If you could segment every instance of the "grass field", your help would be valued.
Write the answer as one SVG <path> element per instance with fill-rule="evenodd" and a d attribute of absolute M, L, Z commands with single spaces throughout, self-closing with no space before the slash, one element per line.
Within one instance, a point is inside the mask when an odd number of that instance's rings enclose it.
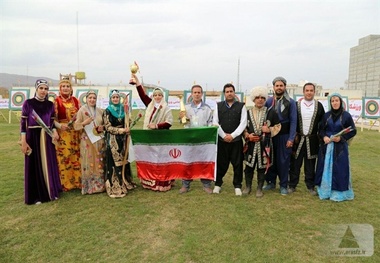
<path fill-rule="evenodd" d="M 16 143 L 19 137 L 19 126 L 15 117 L 10 125 L 4 120 L 0 121 L 0 167 L 1 172 L 0 187 L 0 262 L 201 262 L 380 262 L 379 244 L 380 212 L 380 168 L 379 164 L 380 142 L 380 133 L 376 131 L 359 131 L 350 148 L 353 183 L 355 197 L 353 201 L 337 203 L 321 200 L 308 194 L 302 179 L 296 193 L 283 197 L 276 191 L 265 192 L 264 198 L 256 199 L 254 195 L 235 197 L 232 182 L 231 170 L 227 173 L 222 193 L 218 195 L 208 195 L 202 191 L 202 187 L 200 181 L 194 181 L 190 192 L 183 195 L 177 194 L 181 183 L 178 179 L 175 189 L 165 193 L 158 193 L 138 188 L 121 199 L 111 199 L 105 193 L 82 196 L 78 190 L 62 194 L 59 200 L 39 205 L 28 206 L 24 204 L 23 189 L 23 156 Z M 368 224 L 374 228 L 374 254 L 370 257 L 327 256 L 334 244 L 328 237 L 329 226 L 337 226 L 342 224 Z M 350 243 L 336 233 L 335 239 Z"/>

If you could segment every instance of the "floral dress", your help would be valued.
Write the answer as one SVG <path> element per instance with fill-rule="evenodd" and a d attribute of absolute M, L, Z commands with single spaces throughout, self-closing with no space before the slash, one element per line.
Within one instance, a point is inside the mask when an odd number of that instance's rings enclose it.
<path fill-rule="evenodd" d="M 91 108 L 84 104 L 77 113 L 77 119 L 75 125 L 75 129 L 81 131 L 80 140 L 81 171 L 82 194 L 90 194 L 104 192 L 105 190 L 105 141 L 102 133 L 95 135 L 100 135 L 101 137 L 97 137 L 99 140 L 92 142 L 84 127 L 80 124 L 88 117 L 93 117 L 95 125 L 103 125 L 103 121 L 102 117 L 103 111 L 98 108 Z M 90 127 L 94 126 L 93 122 L 89 126 Z M 87 129 L 88 131 L 93 129 Z"/>
<path fill-rule="evenodd" d="M 58 127 L 57 131 L 60 137 L 58 144 L 56 147 L 58 164 L 61 183 L 65 192 L 75 188 L 81 188 L 81 175 L 80 152 L 80 132 L 73 129 L 73 122 L 76 118 L 76 114 L 79 109 L 79 102 L 76 98 L 71 96 L 67 100 L 60 96 L 54 101 L 55 109 L 56 119 L 60 125 L 63 124 L 68 124 L 71 129 L 64 131 Z"/>

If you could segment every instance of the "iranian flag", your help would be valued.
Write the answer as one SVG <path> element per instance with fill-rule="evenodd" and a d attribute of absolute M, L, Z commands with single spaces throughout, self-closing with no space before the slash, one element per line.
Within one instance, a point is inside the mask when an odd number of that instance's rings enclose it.
<path fill-rule="evenodd" d="M 198 178 L 214 180 L 216 171 L 217 141 L 217 127 L 204 127 L 198 128 L 164 130 L 131 130 L 131 136 L 133 144 L 133 149 L 136 162 L 138 177 L 142 179 L 156 180 L 165 181 L 175 179 L 194 179 Z"/>

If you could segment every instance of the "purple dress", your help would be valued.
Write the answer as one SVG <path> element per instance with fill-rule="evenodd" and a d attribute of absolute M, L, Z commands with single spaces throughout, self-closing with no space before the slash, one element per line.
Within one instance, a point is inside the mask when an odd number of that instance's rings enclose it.
<path fill-rule="evenodd" d="M 47 134 L 43 130 L 33 117 L 32 112 L 35 111 L 49 128 L 52 128 L 54 124 L 54 106 L 52 102 L 47 100 L 41 101 L 34 98 L 25 101 L 22 108 L 21 128 L 21 132 L 26 134 L 26 141 L 32 149 L 32 152 L 29 156 L 25 155 L 25 165 L 24 169 L 25 183 L 25 204 L 34 204 L 37 202 L 46 202 L 57 199 L 62 189 L 59 176 L 55 146 L 52 142 L 52 138 Z"/>

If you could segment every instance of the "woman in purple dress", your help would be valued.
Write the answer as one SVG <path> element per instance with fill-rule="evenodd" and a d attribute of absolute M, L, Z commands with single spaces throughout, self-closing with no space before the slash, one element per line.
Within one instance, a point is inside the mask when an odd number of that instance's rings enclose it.
<path fill-rule="evenodd" d="M 34 98 L 26 100 L 22 107 L 21 130 L 21 149 L 25 156 L 25 166 L 24 170 L 25 180 L 25 204 L 39 204 L 43 202 L 47 202 L 58 199 L 59 194 L 62 190 L 58 170 L 55 147 L 54 143 L 59 139 L 58 133 L 53 129 L 55 112 L 53 103 L 48 100 L 48 93 L 49 87 L 46 80 L 40 79 L 35 82 L 36 93 Z M 43 127 L 44 123 L 47 126 Z"/>

